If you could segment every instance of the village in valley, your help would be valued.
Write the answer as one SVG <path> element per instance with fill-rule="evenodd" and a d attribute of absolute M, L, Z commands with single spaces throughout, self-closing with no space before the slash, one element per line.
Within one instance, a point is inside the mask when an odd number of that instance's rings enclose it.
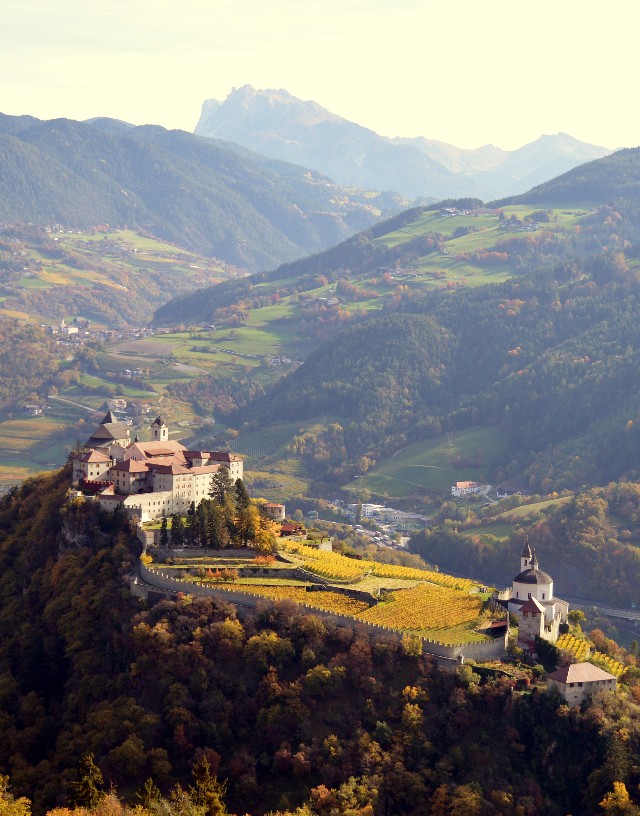
<path fill-rule="evenodd" d="M 94 501 L 102 510 L 127 514 L 131 519 L 144 549 L 130 587 L 135 594 L 148 599 L 183 592 L 214 596 L 237 604 L 240 615 L 264 602 L 288 600 L 346 627 L 364 626 L 375 636 L 397 638 L 407 650 L 428 655 L 449 671 L 469 660 L 474 664 L 495 664 L 517 654 L 526 662 L 544 659 L 545 644 L 556 644 L 570 652 L 573 646 L 592 659 L 560 668 L 547 676 L 547 685 L 555 687 L 570 705 L 577 705 L 594 691 L 613 691 L 625 666 L 590 648 L 570 634 L 570 604 L 555 596 L 553 579 L 541 569 L 535 552 L 526 544 L 520 558 L 520 569 L 507 589 L 494 591 L 468 578 L 457 577 L 440 572 L 384 563 L 335 551 L 330 535 L 309 533 L 301 523 L 288 521 L 283 503 L 250 500 L 243 482 L 243 457 L 231 452 L 192 450 L 170 437 L 170 428 L 160 415 L 150 423 L 150 439 L 142 440 L 109 410 L 82 446 L 71 454 L 72 482 L 70 501 Z M 359 502 L 346 505 L 345 512 L 352 521 L 401 522 L 403 513 L 380 505 Z M 242 539 L 225 533 L 225 539 L 210 538 L 207 531 L 232 506 L 234 525 L 241 529 L 243 514 L 254 508 Z M 453 497 L 486 493 L 490 485 L 459 481 L 452 489 Z M 517 625 L 517 638 L 510 641 L 510 624 Z"/>

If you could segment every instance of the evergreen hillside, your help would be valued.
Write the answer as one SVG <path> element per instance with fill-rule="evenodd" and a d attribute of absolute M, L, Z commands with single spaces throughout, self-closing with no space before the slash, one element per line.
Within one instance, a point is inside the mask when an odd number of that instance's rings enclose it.
<path fill-rule="evenodd" d="M 492 479 L 523 475 L 533 488 L 548 490 L 596 483 L 637 473 L 640 441 L 635 434 L 635 423 L 640 414 L 637 369 L 640 334 L 636 317 L 640 304 L 638 251 L 631 246 L 625 253 L 610 250 L 558 264 L 500 284 L 452 292 L 409 293 L 385 305 L 386 316 L 362 315 L 358 324 L 342 332 L 309 357 L 301 367 L 277 383 L 269 393 L 229 417 L 235 428 L 244 420 L 266 426 L 275 420 L 294 422 L 330 415 L 314 438 L 291 443 L 299 451 L 318 480 L 353 478 L 407 443 L 450 430 L 497 424 L 509 439 L 504 453 L 493 461 Z M 599 238 L 620 245 L 626 236 L 637 238 L 640 221 L 632 214 L 616 219 L 620 235 Z M 594 247 L 592 235 L 586 245 Z"/>
<path fill-rule="evenodd" d="M 332 249 L 261 275 L 224 283 L 171 301 L 156 313 L 156 322 L 212 322 L 248 334 L 243 349 L 260 351 L 261 331 L 269 348 L 282 348 L 305 363 L 262 396 L 267 377 L 241 409 L 219 409 L 233 429 L 245 433 L 280 422 L 300 425 L 289 437 L 287 451 L 316 483 L 314 491 L 322 496 L 330 484 L 363 476 L 404 445 L 454 430 L 491 426 L 501 428 L 508 443 L 485 464 L 494 483 L 515 475 L 536 491 L 569 488 L 635 475 L 638 447 L 626 424 L 638 417 L 637 366 L 640 250 L 640 212 L 635 199 L 619 198 L 591 210 L 569 205 L 543 210 L 531 204 L 515 204 L 494 210 L 468 200 L 412 209 L 355 236 Z M 627 157 L 627 171 L 613 174 L 601 196 L 627 191 L 640 180 L 632 150 L 593 163 L 607 179 L 607 168 Z M 424 387 L 416 350 L 420 342 L 437 388 Z M 213 395 L 212 384 L 202 380 L 202 388 Z M 233 445 L 234 434 L 220 437 Z"/>
<path fill-rule="evenodd" d="M 0 220 L 10 223 L 20 221 L 85 228 L 101 224 L 137 227 L 182 246 L 252 270 L 266 268 L 331 245 L 378 220 L 380 213 L 392 211 L 398 207 L 398 197 L 369 195 L 345 191 L 323 177 L 300 168 L 264 158 L 236 146 L 154 126 L 127 128 L 120 125 L 107 128 L 104 119 L 93 125 L 67 120 L 43 121 L 1 115 L 0 120 Z"/>
<path fill-rule="evenodd" d="M 327 440 L 314 455 L 317 477 L 350 476 L 366 471 L 372 463 L 412 441 L 450 429 L 498 423 L 510 440 L 502 462 L 494 462 L 494 478 L 527 472 L 532 487 L 555 489 L 605 481 L 636 473 L 640 442 L 626 424 L 640 417 L 637 347 L 640 336 L 635 316 L 640 306 L 640 285 L 634 281 L 593 291 L 588 284 L 530 286 L 506 284 L 491 293 L 461 295 L 428 305 L 430 315 L 415 314 L 417 303 L 403 304 L 404 313 L 371 319 L 342 333 L 311 355 L 297 371 L 277 383 L 267 395 L 228 419 L 236 425 L 242 419 L 266 425 L 271 421 L 300 421 L 329 414 L 335 422 L 327 428 Z M 332 452 L 328 459 L 321 451 L 327 444 Z"/>
<path fill-rule="evenodd" d="M 374 271 L 381 265 L 399 263 L 421 251 L 431 251 L 436 242 L 432 236 L 418 237 L 414 240 L 392 248 L 383 243 L 376 245 L 374 241 L 413 222 L 427 211 L 427 207 L 418 207 L 407 210 L 349 238 L 337 245 L 320 253 L 285 264 L 269 272 L 257 273 L 237 281 L 230 281 L 180 296 L 169 301 L 157 310 L 154 316 L 154 323 L 160 325 L 186 321 L 191 322 L 207 321 L 213 319 L 216 311 L 240 302 L 277 293 L 278 297 L 318 289 L 318 277 L 325 277 L 331 282 L 343 277 L 351 278 Z"/>

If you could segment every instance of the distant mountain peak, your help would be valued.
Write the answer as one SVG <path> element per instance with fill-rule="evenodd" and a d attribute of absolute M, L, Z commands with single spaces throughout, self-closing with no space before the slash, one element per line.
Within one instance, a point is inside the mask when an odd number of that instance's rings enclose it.
<path fill-rule="evenodd" d="M 607 148 L 587 144 L 566 133 L 546 134 L 515 150 L 504 150 L 491 144 L 470 150 L 423 137 L 389 139 L 331 112 L 314 101 L 299 99 L 285 89 L 256 89 L 250 83 L 231 90 L 225 101 L 207 100 L 194 132 L 199 135 L 232 141 L 269 157 L 287 161 L 317 170 L 344 185 L 396 191 L 412 198 L 438 199 L 467 196 L 490 198 L 523 192 L 580 164 L 611 153 Z"/>
<path fill-rule="evenodd" d="M 420 196 L 432 199 L 475 194 L 477 190 L 473 181 L 457 178 L 440 164 L 413 147 L 396 145 L 371 130 L 331 112 L 313 100 L 301 100 L 284 89 L 256 89 L 248 84 L 232 90 L 222 104 L 206 102 L 195 130 L 197 135 L 231 141 L 270 157 L 309 167 L 329 176 L 340 184 L 368 189 L 393 190 L 411 198 Z"/>

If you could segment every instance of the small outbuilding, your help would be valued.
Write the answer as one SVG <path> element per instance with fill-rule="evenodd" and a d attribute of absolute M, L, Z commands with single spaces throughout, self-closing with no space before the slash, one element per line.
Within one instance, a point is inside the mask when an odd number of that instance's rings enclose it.
<path fill-rule="evenodd" d="M 562 667 L 547 676 L 547 688 L 556 687 L 562 696 L 571 706 L 580 704 L 590 695 L 598 691 L 616 692 L 617 684 L 617 677 L 590 663 L 585 662 Z"/>

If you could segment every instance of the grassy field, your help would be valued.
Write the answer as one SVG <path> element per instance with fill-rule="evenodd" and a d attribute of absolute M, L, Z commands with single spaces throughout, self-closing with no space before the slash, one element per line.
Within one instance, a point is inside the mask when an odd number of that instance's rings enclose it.
<path fill-rule="evenodd" d="M 492 535 L 501 540 L 507 540 L 512 532 L 513 530 L 513 525 L 505 522 L 503 523 L 495 523 L 484 525 L 479 525 L 475 527 L 469 527 L 459 531 L 464 535 L 472 536 L 477 535 Z"/>
<path fill-rule="evenodd" d="M 472 480 L 482 482 L 486 480 L 489 466 L 494 456 L 501 454 L 505 449 L 506 441 L 498 429 L 484 427 L 451 433 L 439 438 L 411 444 L 377 466 L 363 477 L 347 485 L 354 490 L 368 489 L 377 494 L 391 498 L 404 498 L 418 491 L 426 491 L 444 496 L 450 494 L 451 485 L 458 481 Z"/>
<path fill-rule="evenodd" d="M 550 507 L 557 507 L 571 500 L 571 496 L 548 499 L 519 506 L 493 517 L 489 524 L 467 527 L 460 530 L 461 534 L 468 536 L 483 535 L 492 535 L 501 540 L 507 540 L 511 535 L 516 524 L 534 518 L 542 511 Z"/>
<path fill-rule="evenodd" d="M 0 481 L 18 481 L 27 475 L 62 466 L 79 435 L 77 423 L 82 419 L 82 412 L 72 406 L 53 404 L 45 416 L 8 419 L 0 422 Z"/>

